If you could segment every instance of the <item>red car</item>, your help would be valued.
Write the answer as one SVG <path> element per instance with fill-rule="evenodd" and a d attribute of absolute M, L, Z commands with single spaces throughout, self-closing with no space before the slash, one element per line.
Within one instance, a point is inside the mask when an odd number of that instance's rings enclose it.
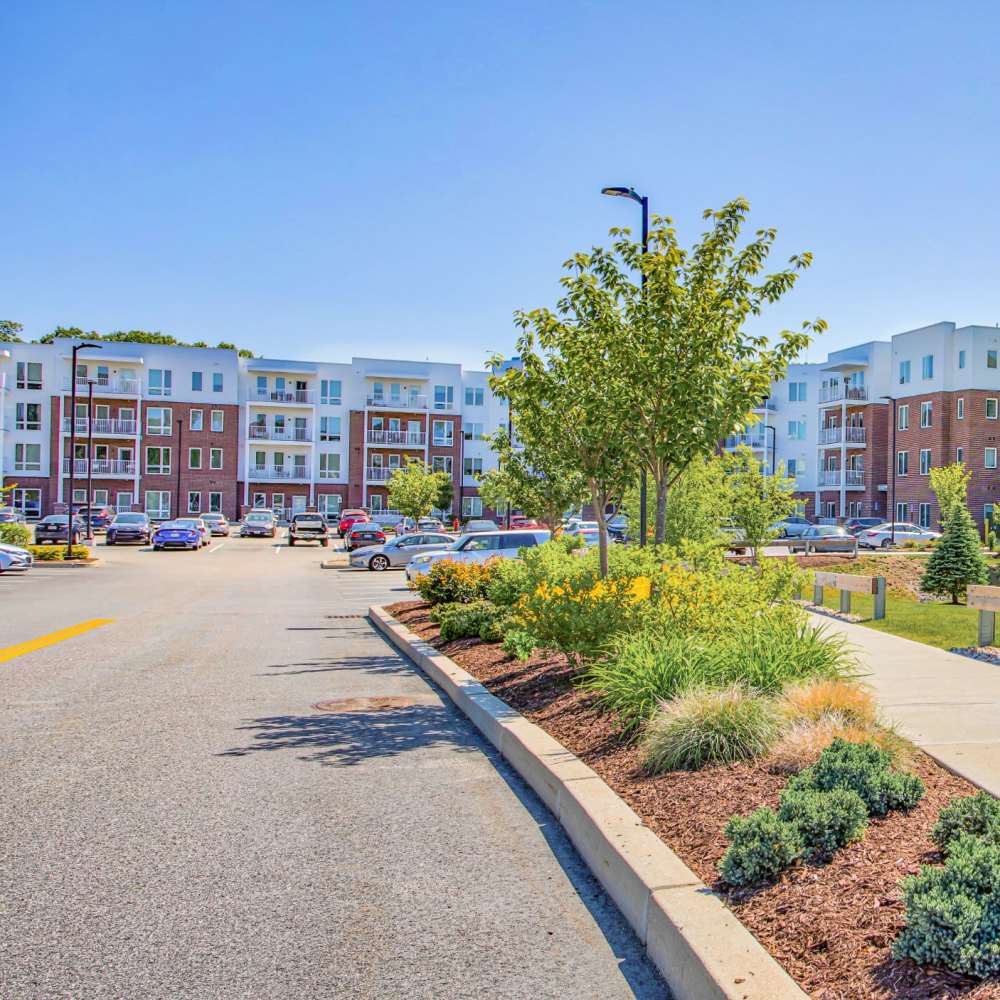
<path fill-rule="evenodd" d="M 378 523 L 367 520 L 361 521 L 356 521 L 348 531 L 345 541 L 345 549 L 349 551 L 369 546 L 386 544 L 386 535 Z"/>
<path fill-rule="evenodd" d="M 521 516 L 515 516 L 511 518 L 511 528 L 522 529 L 544 529 L 547 527 L 534 519 Z"/>
<path fill-rule="evenodd" d="M 347 509 L 342 512 L 338 527 L 338 533 L 340 537 L 344 537 L 350 529 L 353 524 L 362 521 L 369 521 L 369 516 L 366 511 L 358 509 Z"/>

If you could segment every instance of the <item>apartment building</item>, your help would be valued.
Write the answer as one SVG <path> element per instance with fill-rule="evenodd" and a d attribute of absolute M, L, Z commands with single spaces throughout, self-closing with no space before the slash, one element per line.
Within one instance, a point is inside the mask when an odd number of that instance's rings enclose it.
<path fill-rule="evenodd" d="M 332 516 L 346 505 L 386 509 L 388 478 L 412 456 L 452 475 L 454 513 L 469 517 L 485 514 L 478 493 L 478 477 L 495 462 L 485 438 L 506 424 L 506 405 L 490 393 L 487 372 L 467 372 L 457 365 L 353 357 L 350 363 L 306 362 L 265 358 L 243 359 L 230 350 L 109 343 L 79 351 L 76 372 L 71 374 L 73 341 L 52 344 L 13 344 L 0 351 L 0 483 L 17 483 L 12 502 L 33 518 L 63 508 L 70 500 L 70 473 L 74 475 L 72 501 L 106 504 L 121 510 L 144 509 L 157 518 L 215 510 L 235 518 L 250 506 L 269 507 L 288 513 L 314 505 Z M 72 414 L 71 385 L 76 377 L 76 412 Z M 88 420 L 88 390 L 93 392 L 92 419 Z"/>

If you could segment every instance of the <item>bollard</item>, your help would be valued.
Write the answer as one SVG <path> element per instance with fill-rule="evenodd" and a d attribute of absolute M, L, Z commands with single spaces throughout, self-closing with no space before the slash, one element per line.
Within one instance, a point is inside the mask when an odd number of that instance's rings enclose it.
<path fill-rule="evenodd" d="M 880 620 L 885 618 L 886 610 L 886 582 L 884 576 L 879 576 L 875 578 L 875 587 L 873 595 L 873 620 Z"/>
<path fill-rule="evenodd" d="M 814 585 L 813 590 L 813 604 L 818 605 L 823 605 L 824 589 L 822 585 Z"/>
<path fill-rule="evenodd" d="M 839 593 L 840 595 L 840 612 L 844 614 L 851 614 L 851 591 L 842 588 Z"/>
<path fill-rule="evenodd" d="M 995 642 L 995 611 L 980 610 L 978 617 L 978 644 L 980 647 L 989 646 L 993 646 Z"/>

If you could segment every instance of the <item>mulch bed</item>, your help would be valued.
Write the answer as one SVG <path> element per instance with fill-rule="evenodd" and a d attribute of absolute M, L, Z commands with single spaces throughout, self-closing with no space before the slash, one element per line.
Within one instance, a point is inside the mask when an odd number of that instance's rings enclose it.
<path fill-rule="evenodd" d="M 537 655 L 525 664 L 507 656 L 500 647 L 471 638 L 441 644 L 425 603 L 411 601 L 394 604 L 386 609 L 420 637 L 434 644 L 508 704 L 540 726 L 595 770 L 706 883 L 720 893 L 742 921 L 810 996 L 824 1000 L 926 1000 L 1000 998 L 1000 984 L 891 959 L 890 945 L 906 922 L 899 884 L 903 877 L 940 860 L 929 834 L 941 808 L 956 796 L 973 794 L 978 790 L 918 751 L 912 767 L 927 785 L 927 794 L 914 811 L 871 820 L 863 840 L 838 851 L 828 864 L 800 864 L 787 871 L 775 884 L 732 892 L 719 882 L 717 866 L 727 846 L 723 831 L 729 817 L 776 804 L 787 779 L 755 763 L 715 766 L 695 772 L 676 772 L 654 777 L 643 772 L 640 750 L 618 740 L 612 718 L 595 710 L 593 699 L 573 686 L 574 673 L 561 657 Z"/>

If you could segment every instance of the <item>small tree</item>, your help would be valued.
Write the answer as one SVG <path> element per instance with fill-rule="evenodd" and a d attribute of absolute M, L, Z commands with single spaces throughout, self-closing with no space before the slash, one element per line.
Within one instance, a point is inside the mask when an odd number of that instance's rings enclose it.
<path fill-rule="evenodd" d="M 977 530 L 967 507 L 963 504 L 952 506 L 944 526 L 943 535 L 927 561 L 927 566 L 921 581 L 921 589 L 928 593 L 950 596 L 952 604 L 958 604 L 960 595 L 965 593 L 968 584 L 984 584 L 988 582 L 987 564 L 981 549 Z"/>
<path fill-rule="evenodd" d="M 930 486 L 938 501 L 941 523 L 945 524 L 955 506 L 967 507 L 967 489 L 971 474 L 962 463 L 957 462 L 950 465 L 930 469 Z"/>
<path fill-rule="evenodd" d="M 428 516 L 441 494 L 444 480 L 451 479 L 446 472 L 433 472 L 422 462 L 410 459 L 405 466 L 394 471 L 388 482 L 388 493 L 389 505 L 398 510 L 405 516 L 415 519 Z"/>
<path fill-rule="evenodd" d="M 674 483 L 669 492 L 666 510 L 665 542 L 676 547 L 683 542 L 706 543 L 717 539 L 720 533 L 720 526 L 731 510 L 731 497 L 722 460 L 714 455 L 704 459 L 699 458 L 692 461 Z"/>
<path fill-rule="evenodd" d="M 434 504 L 435 508 L 449 514 L 451 511 L 454 499 L 454 486 L 451 476 L 444 472 L 441 482 L 441 487 Z"/>
<path fill-rule="evenodd" d="M 794 481 L 784 476 L 784 465 L 779 465 L 775 475 L 764 475 L 762 464 L 748 447 L 742 445 L 723 459 L 729 498 L 728 513 L 734 525 L 743 532 L 744 540 L 752 549 L 752 561 L 757 564 L 760 548 L 775 535 L 772 525 L 788 516 L 794 508 Z"/>

